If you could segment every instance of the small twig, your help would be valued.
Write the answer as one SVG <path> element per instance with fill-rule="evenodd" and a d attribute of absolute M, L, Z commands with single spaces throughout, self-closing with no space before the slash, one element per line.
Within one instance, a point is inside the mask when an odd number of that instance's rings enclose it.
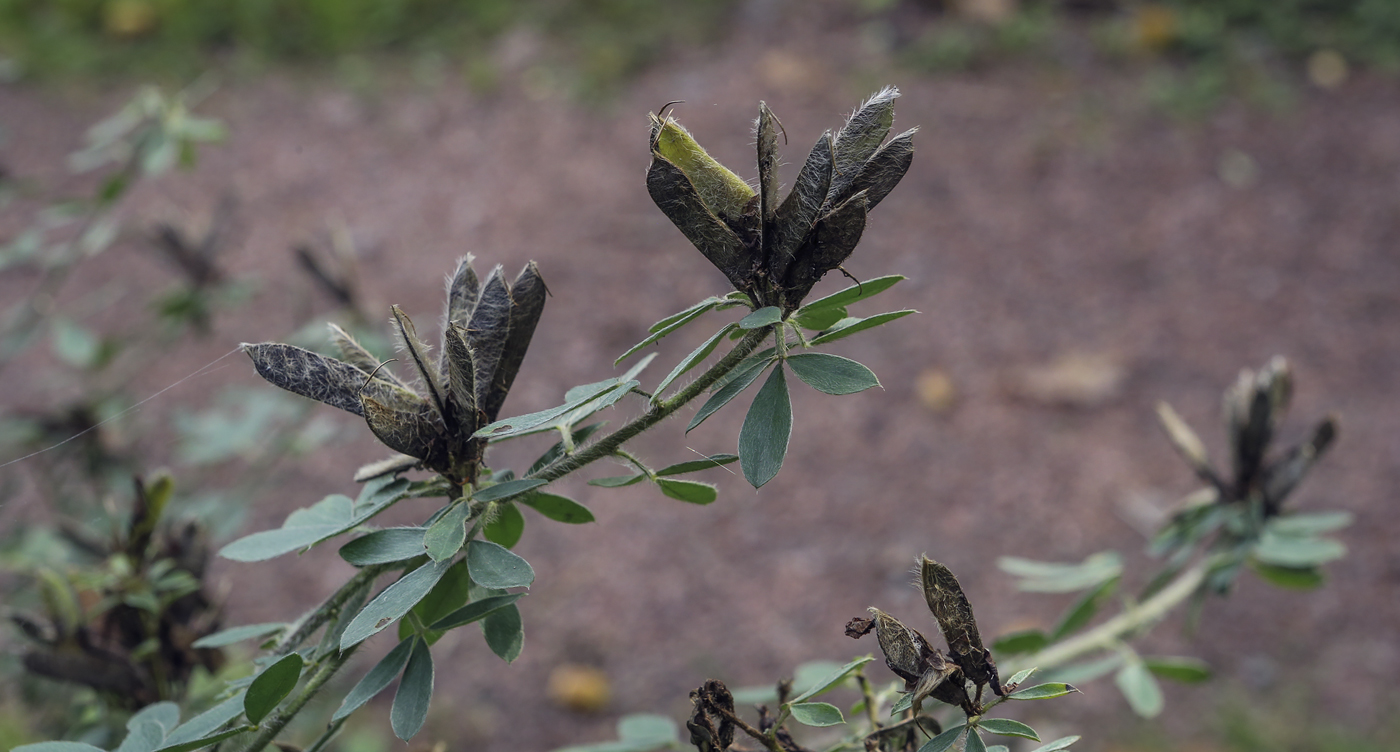
<path fill-rule="evenodd" d="M 722 716 L 748 735 L 761 743 L 772 752 L 785 752 L 777 740 L 745 721 L 735 713 L 716 705 L 711 705 L 709 709 Z"/>

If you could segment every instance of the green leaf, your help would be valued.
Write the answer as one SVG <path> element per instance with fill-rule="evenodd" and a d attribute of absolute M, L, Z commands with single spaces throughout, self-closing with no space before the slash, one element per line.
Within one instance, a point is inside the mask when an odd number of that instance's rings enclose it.
<path fill-rule="evenodd" d="M 1028 701 L 1033 700 L 1051 699 L 1080 691 L 1072 685 L 1061 682 L 1049 682 L 1018 690 L 1008 695 L 1008 699 Z"/>
<path fill-rule="evenodd" d="M 1030 676 L 1038 670 L 1038 667 L 1033 667 L 1019 670 L 1005 683 L 1013 685 L 1018 685 L 1025 681 Z"/>
<path fill-rule="evenodd" d="M 244 640 L 263 637 L 279 631 L 287 625 L 283 622 L 263 623 L 234 627 L 216 632 L 205 636 L 192 643 L 191 648 L 211 648 L 227 646 Z"/>
<path fill-rule="evenodd" d="M 782 319 L 782 310 L 775 306 L 768 306 L 751 312 L 740 320 L 737 325 L 740 329 L 753 330 L 780 323 Z"/>
<path fill-rule="evenodd" d="M 1052 632 L 1050 638 L 1051 642 L 1057 641 L 1087 625 L 1103 603 L 1115 592 L 1119 579 L 1115 577 L 1084 593 L 1064 614 Z"/>
<path fill-rule="evenodd" d="M 986 752 L 986 748 L 985 744 L 976 728 L 970 728 L 965 743 L 964 752 Z"/>
<path fill-rule="evenodd" d="M 199 739 L 171 744 L 168 739 L 163 746 L 157 752 L 188 752 L 217 744 L 227 739 L 256 729 L 255 726 L 247 725 L 234 728 Z"/>
<path fill-rule="evenodd" d="M 547 484 L 548 481 L 541 479 L 520 479 L 506 481 L 475 491 L 472 495 L 473 501 L 499 501 L 510 498 Z"/>
<path fill-rule="evenodd" d="M 467 546 L 467 559 L 472 581 L 485 588 L 498 589 L 530 586 L 534 579 L 534 570 L 524 559 L 498 544 L 487 541 L 473 540 Z"/>
<path fill-rule="evenodd" d="M 52 348 L 55 355 L 66 364 L 74 368 L 85 369 L 96 365 L 102 352 L 102 344 L 100 339 L 90 331 L 63 317 L 56 317 L 51 322 L 51 334 Z"/>
<path fill-rule="evenodd" d="M 242 690 L 175 728 L 166 738 L 164 743 L 168 745 L 182 744 L 205 737 L 243 713 L 246 690 Z"/>
<path fill-rule="evenodd" d="M 1041 741 L 1037 733 L 1028 725 L 1017 720 L 996 718 L 990 719 L 983 718 L 978 723 L 978 728 L 997 735 L 1009 736 L 1025 738 L 1035 741 Z"/>
<path fill-rule="evenodd" d="M 481 620 L 493 612 L 511 605 L 525 595 L 525 593 L 514 593 L 510 594 L 489 596 L 476 601 L 470 602 L 431 624 L 430 629 L 436 631 L 443 632 Z"/>
<path fill-rule="evenodd" d="M 667 476 L 683 474 L 701 471 L 729 464 L 740 459 L 736 454 L 716 454 L 708 456 L 703 459 L 678 463 L 667 466 L 655 472 L 656 476 Z"/>
<path fill-rule="evenodd" d="M 775 368 L 754 399 L 743 424 L 739 439 L 739 453 L 745 478 L 758 489 L 776 476 L 783 463 L 791 435 L 792 413 L 789 395 L 782 368 Z"/>
<path fill-rule="evenodd" d="M 808 689 L 793 698 L 790 702 L 800 703 L 838 687 L 856 670 L 873 660 L 872 656 L 867 655 L 856 659 L 842 666 L 835 671 L 819 680 Z"/>
<path fill-rule="evenodd" d="M 482 620 L 482 630 L 489 648 L 508 663 L 513 662 L 522 653 L 524 638 L 522 620 L 517 606 L 509 605 L 505 607 L 494 610 Z"/>
<path fill-rule="evenodd" d="M 424 640 L 415 639 L 410 656 L 403 672 L 403 677 L 394 699 L 390 715 L 392 729 L 397 737 L 407 742 L 421 730 L 428 712 L 434 684 L 434 669 L 430 649 Z"/>
<path fill-rule="evenodd" d="M 1314 536 L 1338 530 L 1349 526 L 1354 518 L 1351 513 L 1343 511 L 1306 514 L 1296 514 L 1272 518 L 1265 529 L 1275 534 L 1289 536 Z"/>
<path fill-rule="evenodd" d="M 116 752 L 153 752 L 163 744 L 169 730 L 178 725 L 180 708 L 174 702 L 156 702 L 145 707 L 128 719 L 126 727 L 129 732 L 118 748 Z"/>
<path fill-rule="evenodd" d="M 1049 644 L 1049 639 L 1043 631 L 1036 629 L 1027 629 L 1006 634 L 997 638 L 991 646 L 992 651 L 999 656 L 1004 655 L 1017 655 L 1037 652 Z"/>
<path fill-rule="evenodd" d="M 1154 717 L 1162 711 L 1164 702 L 1160 687 L 1145 664 L 1141 660 L 1130 659 L 1118 672 L 1115 678 L 1116 684 L 1136 714 L 1146 718 Z"/>
<path fill-rule="evenodd" d="M 1069 665 L 1056 668 L 1046 673 L 1057 681 L 1075 684 L 1086 683 L 1106 675 L 1121 666 L 1123 662 L 1123 656 L 1117 652 L 1104 658 Z"/>
<path fill-rule="evenodd" d="M 414 645 L 418 640 L 415 636 L 403 640 L 377 663 L 346 696 L 330 720 L 335 722 L 349 715 L 389 686 L 407 664 Z"/>
<path fill-rule="evenodd" d="M 890 712 L 890 717 L 894 717 L 903 712 L 912 708 L 912 702 L 915 693 L 911 691 L 902 694 L 898 700 L 892 706 Z"/>
<path fill-rule="evenodd" d="M 1017 586 L 1023 591 L 1036 592 L 1072 592 L 1095 587 L 1120 575 L 1122 570 L 1121 557 L 1114 551 L 1095 553 L 1078 564 L 1069 564 L 1037 561 L 1013 557 L 1002 557 L 997 560 L 998 565 L 1003 571 L 1023 579 Z"/>
<path fill-rule="evenodd" d="M 1346 555 L 1346 546 L 1335 540 L 1311 537 L 1295 537 L 1265 532 L 1251 550 L 1252 557 L 1263 563 L 1282 567 L 1303 568 L 1311 567 L 1341 558 Z"/>
<path fill-rule="evenodd" d="M 848 316 L 846 309 L 842 307 L 826 308 L 808 312 L 798 311 L 789 318 L 803 328 L 812 331 L 820 332 L 828 329 Z"/>
<path fill-rule="evenodd" d="M 635 475 L 625 476 L 615 476 L 593 479 L 588 481 L 588 485 L 607 488 L 614 488 L 628 486 L 642 481 L 648 477 L 644 474 L 640 473 Z"/>
<path fill-rule="evenodd" d="M 1002 745 L 994 745 L 986 747 L 986 752 L 1010 752 L 1009 747 Z"/>
<path fill-rule="evenodd" d="M 398 527 L 375 531 L 347 543 L 339 549 L 340 556 L 346 561 L 358 567 L 402 561 L 423 555 L 425 548 L 425 530 L 420 527 Z"/>
<path fill-rule="evenodd" d="M 1066 749 L 1082 738 L 1078 735 L 1073 735 L 1060 738 L 1032 750 L 1029 752 L 1057 752 Z"/>
<path fill-rule="evenodd" d="M 823 702 L 793 703 L 789 709 L 794 719 L 805 725 L 817 727 L 833 726 L 845 723 L 844 717 L 836 706 Z"/>
<path fill-rule="evenodd" d="M 676 722 L 667 716 L 652 714 L 631 714 L 620 719 L 616 727 L 619 740 L 652 746 L 648 748 L 672 745 L 679 740 L 679 731 Z"/>
<path fill-rule="evenodd" d="M 1154 674 L 1161 677 L 1184 683 L 1198 683 L 1206 681 L 1212 676 L 1212 672 L 1208 664 L 1198 659 L 1186 657 L 1158 656 L 1156 657 L 1143 657 L 1143 664 Z"/>
<path fill-rule="evenodd" d="M 250 562 L 266 560 L 289 552 L 308 547 L 321 540 L 341 532 L 353 517 L 353 501 L 346 496 L 335 494 L 326 497 L 311 507 L 294 511 L 286 519 L 281 528 L 252 534 L 228 544 L 219 552 L 221 556 L 235 561 Z"/>
<path fill-rule="evenodd" d="M 416 632 L 414 622 L 419 625 L 430 625 L 462 607 L 469 601 L 471 593 L 471 582 L 466 560 L 457 560 L 433 588 L 410 612 L 417 616 L 415 620 L 401 620 L 399 638 L 402 639 Z M 420 634 L 431 647 L 441 636 L 441 632 L 429 628 Z"/>
<path fill-rule="evenodd" d="M 342 495 L 331 495 L 309 508 L 296 510 L 288 516 L 282 528 L 253 534 L 232 542 L 219 551 L 220 555 L 231 560 L 248 562 L 265 560 L 306 547 L 348 531 L 362 524 L 406 496 L 410 484 L 407 479 L 386 477 L 367 482 L 355 502 Z"/>
<path fill-rule="evenodd" d="M 12 752 L 107 752 L 99 746 L 94 746 L 80 742 L 39 742 L 39 744 L 22 744 L 14 748 Z"/>
<path fill-rule="evenodd" d="M 566 401 L 563 405 L 537 412 L 497 421 L 479 429 L 473 434 L 474 438 L 502 439 L 526 434 L 533 429 L 554 419 L 564 415 L 599 397 L 609 394 L 616 393 L 619 399 L 638 384 L 634 382 L 618 383 L 616 379 L 610 379 L 591 385 L 576 398 Z"/>
<path fill-rule="evenodd" d="M 809 314 L 817 311 L 843 308 L 851 304 L 874 296 L 888 289 L 906 277 L 899 275 L 888 275 L 865 281 L 814 301 L 807 303 L 797 310 L 797 315 Z"/>
<path fill-rule="evenodd" d="M 717 490 L 714 485 L 695 481 L 671 479 L 667 478 L 658 478 L 657 482 L 662 492 L 668 497 L 686 502 L 703 505 L 713 503 L 717 498 Z"/>
<path fill-rule="evenodd" d="M 918 752 L 944 752 L 952 748 L 967 730 L 967 725 L 960 724 L 944 731 L 931 739 L 919 748 Z"/>
<path fill-rule="evenodd" d="M 510 549 L 522 538 L 525 521 L 523 516 L 516 505 L 510 502 L 506 502 L 498 507 L 498 512 L 496 516 L 483 530 L 483 536 L 489 541 Z"/>
<path fill-rule="evenodd" d="M 685 310 L 667 317 L 653 325 L 650 329 L 650 335 L 630 348 L 615 361 L 614 365 L 620 364 L 624 360 L 647 346 L 656 342 L 665 336 L 683 327 L 703 314 L 720 306 L 724 301 L 719 298 L 709 298 Z"/>
<path fill-rule="evenodd" d="M 429 557 L 435 562 L 442 562 L 455 556 L 465 543 L 466 537 L 465 523 L 470 512 L 470 505 L 460 501 L 454 504 L 429 527 L 423 535 L 423 544 Z"/>
<path fill-rule="evenodd" d="M 813 388 L 826 394 L 839 395 L 851 394 L 879 385 L 877 377 L 865 366 L 851 359 L 825 353 L 802 353 L 788 356 L 786 363 L 799 378 Z"/>
<path fill-rule="evenodd" d="M 683 359 L 662 381 L 654 390 L 651 402 L 656 403 L 660 401 L 662 393 L 673 381 L 696 366 L 711 354 L 725 335 L 736 328 L 736 324 L 730 323 L 723 327 Z"/>
<path fill-rule="evenodd" d="M 300 654 L 292 653 L 285 656 L 263 670 L 250 684 L 244 699 L 244 713 L 250 723 L 257 725 L 288 695 L 298 682 L 303 666 L 303 660 Z"/>
<path fill-rule="evenodd" d="M 375 597 L 347 626 L 341 638 L 340 649 L 345 650 L 359 643 L 382 630 L 403 616 L 428 594 L 452 565 L 445 561 L 427 563 L 415 570 L 406 574 Z"/>
<path fill-rule="evenodd" d="M 711 415 L 736 397 L 758 378 L 766 367 L 773 362 L 773 358 L 755 360 L 750 366 L 736 368 L 736 375 L 711 395 L 698 411 L 686 429 L 687 433 L 697 427 Z"/>
<path fill-rule="evenodd" d="M 911 309 L 897 311 L 880 314 L 866 318 L 848 318 L 840 321 L 830 329 L 809 341 L 810 345 L 821 345 L 844 338 L 851 335 L 889 322 L 917 312 Z"/>
<path fill-rule="evenodd" d="M 581 524 L 595 521 L 594 515 L 588 508 L 569 498 L 557 495 L 540 492 L 534 492 L 517 499 L 517 503 L 532 508 L 547 518 L 556 521 L 569 524 Z"/>
<path fill-rule="evenodd" d="M 1250 568 L 1262 578 L 1271 584 L 1289 589 L 1303 590 L 1314 589 L 1321 586 L 1325 581 L 1324 574 L 1318 568 L 1312 567 L 1298 568 L 1277 566 L 1257 561 L 1250 561 Z"/>

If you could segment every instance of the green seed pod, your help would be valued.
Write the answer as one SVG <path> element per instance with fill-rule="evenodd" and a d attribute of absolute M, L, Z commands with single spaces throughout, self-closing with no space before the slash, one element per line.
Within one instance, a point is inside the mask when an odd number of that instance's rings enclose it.
<path fill-rule="evenodd" d="M 736 224 L 756 192 L 743 179 L 711 157 L 684 128 L 671 118 L 661 121 L 652 114 L 654 135 L 652 141 L 653 152 L 679 168 L 691 182 L 705 206 L 719 218 L 731 224 Z"/>

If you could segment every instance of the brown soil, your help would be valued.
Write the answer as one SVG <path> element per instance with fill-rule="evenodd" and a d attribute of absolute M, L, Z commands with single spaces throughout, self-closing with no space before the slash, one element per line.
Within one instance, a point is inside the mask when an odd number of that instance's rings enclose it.
<path fill-rule="evenodd" d="M 539 575 L 523 607 L 528 639 L 523 658 L 507 668 L 466 628 L 435 648 L 439 692 L 427 737 L 453 739 L 452 748 L 531 751 L 607 738 L 620 713 L 685 713 L 687 692 L 712 676 L 736 686 L 767 682 L 809 659 L 843 660 L 876 648 L 842 636 L 843 624 L 871 604 L 918 623 L 924 610 L 906 572 L 923 551 L 951 565 L 976 605 L 984 634 L 1053 621 L 1066 598 L 1017 595 L 993 561 L 1003 554 L 1070 561 L 1109 547 L 1125 551 L 1134 583 L 1149 570 L 1124 500 L 1171 500 L 1194 486 L 1153 421 L 1154 403 L 1169 400 L 1221 457 L 1218 395 L 1239 371 L 1281 353 L 1293 364 L 1299 389 L 1285 438 L 1298 438 L 1329 410 L 1341 416 L 1341 441 L 1295 497 L 1299 508 L 1351 510 L 1357 523 L 1340 535 L 1351 551 L 1320 592 L 1282 592 L 1246 575 L 1229 599 L 1209 602 L 1194 640 L 1172 625 L 1150 639 L 1150 649 L 1202 656 L 1224 677 L 1214 688 L 1170 691 L 1167 725 L 1186 736 L 1214 723 L 1209 704 L 1241 692 L 1275 698 L 1303 693 L 1316 716 L 1373 729 L 1395 705 L 1385 689 L 1398 668 L 1400 525 L 1388 484 L 1400 482 L 1400 411 L 1393 394 L 1400 362 L 1400 98 L 1394 80 L 1360 75 L 1334 91 L 1307 90 L 1283 113 L 1226 105 L 1199 123 L 1176 124 L 1142 104 L 1137 78 L 1104 71 L 1007 65 L 992 72 L 926 77 L 898 71 L 853 40 L 817 31 L 778 41 L 760 27 L 705 53 L 678 53 L 611 102 L 587 109 L 538 88 L 528 97 L 509 70 L 499 95 L 398 81 L 361 96 L 322 78 L 279 75 L 223 87 L 202 109 L 228 122 L 231 140 L 206 152 L 198 170 L 141 188 L 131 206 L 139 221 L 175 211 L 206 217 L 226 191 L 238 197 L 240 238 L 223 259 L 231 274 L 261 281 L 256 303 L 218 320 L 211 341 L 152 363 L 143 382 L 152 392 L 244 341 L 279 339 L 334 307 L 296 267 L 289 250 L 343 216 L 361 252 L 360 271 L 375 312 L 397 302 L 427 325 L 438 314 L 442 276 L 460 253 L 475 253 L 480 268 L 538 260 L 553 294 L 506 413 L 556 405 L 566 387 L 616 374 L 611 361 L 662 316 L 724 288 L 723 280 L 652 205 L 644 189 L 646 111 L 680 98 L 679 118 L 726 164 L 749 166 L 756 101 L 764 98 L 786 125 L 789 164 L 879 83 L 901 87 L 897 126 L 920 125 L 917 160 L 903 184 L 881 206 L 848 269 L 859 278 L 900 272 L 910 279 L 857 312 L 915 308 L 922 313 L 831 348 L 870 365 L 886 388 L 839 399 L 797 388 L 794 438 L 783 474 L 757 493 L 727 472 L 709 472 L 722 497 L 708 509 L 682 504 L 643 487 L 604 491 L 570 478 L 559 489 L 595 510 L 598 524 L 572 528 L 533 519 L 518 549 Z M 5 166 L 49 181 L 85 126 L 129 92 L 82 96 L 7 84 L 0 90 Z M 313 604 L 351 571 L 328 548 L 294 560 L 217 567 L 233 624 L 286 619 Z M 266 528 L 326 493 L 352 491 L 352 469 L 382 455 L 361 425 L 342 421 L 347 442 L 288 469 L 250 515 L 249 530 Z M 744 400 L 685 438 L 676 420 L 638 442 L 636 452 L 657 464 L 733 449 Z M 83 268 L 64 294 L 70 301 L 115 279 L 156 288 L 172 275 L 145 245 L 129 239 Z M 595 664 L 611 679 L 613 699 L 605 714 L 575 715 L 546 700 L 547 676 L 564 662 Z M 1093 737 L 1128 711 L 1107 681 L 1080 697 L 1033 710 L 1027 720 L 1072 714 L 1056 728 Z M 1025 369 L 1079 356 L 1069 387 L 1090 386 L 1077 407 L 1023 386 Z M 222 384 L 257 385 L 251 367 L 235 366 L 169 393 L 149 411 L 199 403 Z M 651 383 L 717 325 L 718 315 L 662 346 Z M 40 367 L 4 372 L 6 401 L 38 393 L 45 374 Z M 34 277 L 11 271 L 0 277 L 5 301 L 27 294 Z M 1258 169 L 1232 186 L 1220 166 L 1244 153 Z M 496 465 L 527 462 L 542 445 L 500 449 Z M 131 297 L 114 305 L 113 316 L 140 313 Z"/>

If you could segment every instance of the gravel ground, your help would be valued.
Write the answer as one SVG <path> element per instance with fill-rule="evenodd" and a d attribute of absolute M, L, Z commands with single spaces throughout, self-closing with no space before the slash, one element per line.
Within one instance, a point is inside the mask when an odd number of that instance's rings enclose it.
<path fill-rule="evenodd" d="M 848 269 L 859 278 L 899 272 L 910 279 L 859 310 L 923 312 L 831 348 L 870 365 L 885 388 L 838 399 L 795 388 L 796 428 L 783 474 L 757 493 L 729 473 L 709 472 L 722 494 L 712 507 L 685 506 L 644 487 L 604 491 L 569 478 L 560 489 L 594 509 L 598 523 L 578 528 L 533 521 L 517 549 L 539 573 L 523 609 L 528 637 L 523 658 L 507 668 L 467 629 L 438 644 L 438 695 L 426 737 L 477 750 L 537 750 L 606 738 L 620 713 L 684 713 L 687 692 L 711 676 L 737 686 L 766 682 L 811 659 L 843 660 L 875 648 L 843 637 L 843 624 L 872 604 L 921 624 L 923 607 L 907 576 L 913 557 L 926 551 L 958 572 L 987 634 L 1053 621 L 1066 598 L 1016 594 L 993 560 L 1004 554 L 1070 561 L 1109 547 L 1126 552 L 1131 582 L 1147 576 L 1131 502 L 1166 503 L 1194 486 L 1155 425 L 1153 404 L 1167 399 L 1223 457 L 1218 395 L 1239 371 L 1281 353 L 1294 365 L 1298 392 L 1285 438 L 1298 438 L 1329 410 L 1341 418 L 1341 442 L 1295 497 L 1300 508 L 1351 510 L 1357 523 L 1340 535 L 1351 551 L 1320 592 L 1279 592 L 1246 575 L 1230 599 L 1209 602 L 1193 640 L 1172 624 L 1150 639 L 1150 650 L 1199 655 L 1218 669 L 1218 683 L 1171 692 L 1162 725 L 1173 738 L 1192 738 L 1217 723 L 1213 703 L 1301 697 L 1298 713 L 1373 731 L 1397 708 L 1388 680 L 1399 668 L 1399 523 L 1387 484 L 1400 481 L 1400 410 L 1393 395 L 1400 354 L 1400 96 L 1395 80 L 1359 75 L 1334 91 L 1307 90 L 1283 113 L 1227 105 L 1198 123 L 1174 123 L 1143 105 L 1136 79 L 1109 71 L 1004 66 L 993 71 L 924 78 L 886 68 L 878 55 L 816 27 L 781 41 L 760 27 L 705 53 L 679 52 L 607 104 L 583 108 L 541 87 L 517 87 L 511 68 L 494 96 L 391 77 L 373 93 L 352 93 L 324 76 L 280 74 L 222 87 L 203 108 L 230 125 L 228 144 L 207 151 L 198 171 L 145 186 L 132 198 L 133 217 L 207 216 L 225 193 L 237 197 L 239 231 L 224 260 L 231 274 L 261 280 L 256 303 L 217 321 L 210 340 L 153 363 L 141 382 L 153 392 L 242 342 L 278 339 L 334 310 L 288 253 L 341 217 L 353 236 L 371 311 L 398 302 L 425 325 L 438 315 L 442 276 L 462 252 L 513 271 L 537 259 L 553 293 L 506 414 L 550 407 L 569 386 L 614 375 L 612 361 L 656 320 L 725 286 L 645 196 L 645 112 L 680 98 L 679 117 L 719 159 L 749 174 L 756 102 L 764 98 L 786 125 L 788 163 L 798 163 L 814 139 L 881 83 L 901 87 L 896 127 L 921 126 L 913 170 L 879 209 Z M 51 178 L 85 126 L 128 92 L 78 93 L 0 85 L 1 160 L 16 173 Z M 350 572 L 329 550 L 260 565 L 218 564 L 231 624 L 286 619 L 328 592 Z M 345 442 L 277 475 L 277 488 L 251 510 L 248 530 L 267 528 L 326 493 L 350 490 L 352 469 L 381 455 L 364 429 L 344 420 Z M 1108 683 L 1026 716 L 1104 743 L 1125 725 L 1126 707 Z M 656 464 L 732 449 L 743 411 L 733 407 L 687 437 L 675 420 L 637 442 L 636 451 Z M 145 246 L 129 239 L 83 268 L 64 293 L 73 301 L 115 279 L 152 287 L 173 274 Z M 609 677 L 613 699 L 603 714 L 573 714 L 546 699 L 547 677 L 566 662 L 596 666 Z M 198 404 L 222 385 L 257 385 L 250 367 L 234 365 L 169 393 L 149 411 Z M 8 409 L 44 389 L 43 363 L 3 373 Z M 661 346 L 652 382 L 719 323 L 717 317 Z M 0 276 L 0 298 L 24 296 L 34 278 L 12 271 Z M 502 448 L 497 465 L 526 462 L 541 446 Z M 112 316 L 137 314 L 135 297 L 111 305 Z M 859 74 L 843 74 L 829 60 L 853 60 Z M 830 278 L 816 292 L 846 286 Z"/>

